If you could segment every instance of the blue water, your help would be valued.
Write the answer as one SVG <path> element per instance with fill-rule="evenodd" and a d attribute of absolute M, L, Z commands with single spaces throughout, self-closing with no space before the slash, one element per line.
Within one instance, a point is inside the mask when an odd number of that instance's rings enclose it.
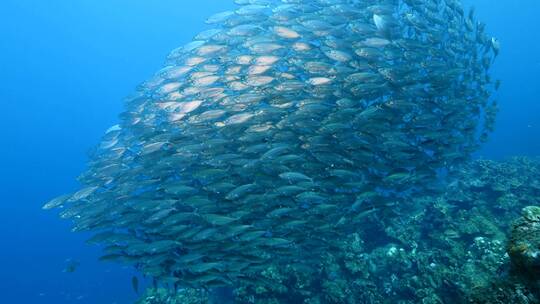
<path fill-rule="evenodd" d="M 514 155 L 540 155 L 540 18 L 540 1 L 532 0 L 521 0 L 517 1 L 507 0 L 466 0 L 462 2 L 467 6 L 474 6 L 479 20 L 487 23 L 487 32 L 501 40 L 503 50 L 496 62 L 492 73 L 494 77 L 502 80 L 502 85 L 497 97 L 500 102 L 500 110 L 497 122 L 496 131 L 480 153 L 482 157 L 499 159 Z"/>
<path fill-rule="evenodd" d="M 193 34 L 204 29 L 203 19 L 212 14 L 234 6 L 227 0 L 161 0 L 157 1 L 123 0 L 94 1 L 86 0 L 1 0 L 0 5 L 0 231 L 0 303 L 101 303 L 131 303 L 136 297 L 130 285 L 132 270 L 115 265 L 97 262 L 98 248 L 85 245 L 86 235 L 69 233 L 69 223 L 58 219 L 55 212 L 44 212 L 39 208 L 50 198 L 77 188 L 75 177 L 84 169 L 88 150 L 98 141 L 104 130 L 115 123 L 122 108 L 122 99 L 133 91 L 135 86 L 156 71 L 169 51 L 189 41 Z M 540 2 L 536 0 L 466 0 L 465 4 L 476 6 L 479 18 L 488 24 L 487 31 L 500 39 L 503 49 L 493 71 L 494 77 L 502 80 L 501 90 L 497 93 L 501 108 L 496 131 L 478 156 L 489 158 L 502 158 L 514 155 L 540 155 L 540 42 Z M 82 265 L 73 273 L 62 273 L 68 258 L 79 260 Z"/>

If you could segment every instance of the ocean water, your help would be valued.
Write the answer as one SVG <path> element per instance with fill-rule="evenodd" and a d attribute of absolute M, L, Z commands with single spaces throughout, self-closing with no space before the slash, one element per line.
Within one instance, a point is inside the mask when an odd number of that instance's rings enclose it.
<path fill-rule="evenodd" d="M 480 155 L 484 157 L 500 159 L 513 155 L 538 155 L 540 150 L 540 103 L 536 101 L 540 93 L 540 78 L 534 76 L 540 72 L 540 59 L 535 56 L 540 50 L 540 22 L 537 17 L 540 7 L 540 3 L 534 0 L 510 1 L 468 0 L 462 2 L 466 6 L 475 7 L 477 15 L 481 21 L 486 23 L 488 32 L 501 40 L 503 51 L 493 67 L 493 76 L 502 80 L 502 85 L 497 97 L 500 102 L 500 109 L 495 132 L 488 143 L 484 145 Z"/>
<path fill-rule="evenodd" d="M 0 106 L 0 245 L 0 303 L 62 303 L 123 304 L 132 303 L 137 297 L 131 286 L 132 269 L 96 261 L 100 254 L 99 248 L 83 244 L 88 235 L 71 233 L 69 222 L 58 219 L 56 212 L 41 211 L 42 204 L 57 195 L 78 189 L 75 177 L 84 170 L 88 151 L 97 143 L 105 130 L 116 123 L 123 106 L 122 99 L 133 91 L 135 87 L 158 70 L 169 51 L 191 40 L 192 36 L 205 28 L 204 19 L 211 14 L 234 7 L 228 0 L 162 0 L 158 1 L 124 0 L 97 1 L 37 0 L 1 0 L 0 5 Z M 501 104 L 495 133 L 476 156 L 483 158 L 501 159 L 516 155 L 538 156 L 540 152 L 540 46 L 540 2 L 533 0 L 510 1 L 466 0 L 465 6 L 475 6 L 479 19 L 487 23 L 487 32 L 501 40 L 502 50 L 491 75 L 502 80 L 501 89 L 496 95 Z M 72 273 L 62 272 L 69 258 L 80 261 L 80 266 Z"/>

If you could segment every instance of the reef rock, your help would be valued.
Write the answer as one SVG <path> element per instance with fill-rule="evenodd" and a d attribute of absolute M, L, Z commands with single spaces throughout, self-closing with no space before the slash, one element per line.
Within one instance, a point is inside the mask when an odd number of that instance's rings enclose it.
<path fill-rule="evenodd" d="M 540 278 L 540 207 L 534 206 L 524 207 L 522 211 L 522 217 L 517 220 L 513 225 L 508 247 L 508 253 L 511 259 L 514 269 L 518 272 L 532 278 Z"/>

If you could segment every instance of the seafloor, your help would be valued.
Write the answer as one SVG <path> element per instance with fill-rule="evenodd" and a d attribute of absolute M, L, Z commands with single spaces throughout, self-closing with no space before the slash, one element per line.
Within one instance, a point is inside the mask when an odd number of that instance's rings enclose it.
<path fill-rule="evenodd" d="M 476 160 L 456 171 L 452 182 L 438 193 L 411 198 L 408 202 L 378 212 L 368 217 L 362 229 L 351 233 L 347 238 L 334 240 L 336 249 L 312 263 L 312 267 L 291 265 L 270 267 L 260 274 L 267 280 L 254 286 L 245 282 L 233 289 L 234 303 L 255 303 L 259 304 L 288 303 L 318 304 L 323 303 L 494 303 L 540 303 L 537 292 L 538 267 L 540 267 L 540 215 L 535 207 L 523 208 L 540 204 L 540 159 L 514 158 L 506 161 Z M 226 299 L 211 299 L 208 292 L 193 289 L 149 288 L 138 304 L 162 304 L 226 303 Z"/>

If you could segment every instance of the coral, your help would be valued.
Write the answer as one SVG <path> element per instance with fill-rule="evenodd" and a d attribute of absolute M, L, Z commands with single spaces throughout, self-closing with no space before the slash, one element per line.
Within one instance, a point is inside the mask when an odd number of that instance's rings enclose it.
<path fill-rule="evenodd" d="M 540 207 L 534 206 L 527 206 L 522 211 L 522 217 L 513 223 L 510 240 L 508 246 L 508 252 L 515 270 L 535 279 L 540 279 Z"/>
<path fill-rule="evenodd" d="M 535 182 L 540 181 L 540 161 L 533 159 L 517 158 L 502 162 L 479 160 L 451 172 L 449 184 L 444 190 L 427 195 L 405 198 L 409 202 L 372 214 L 364 219 L 364 225 L 344 238 L 325 239 L 331 249 L 318 259 L 303 263 L 282 264 L 278 261 L 260 272 L 263 282 L 251 283 L 246 279 L 234 287 L 235 304 L 297 304 L 333 304 L 388 303 L 411 304 L 415 303 L 531 304 L 540 303 L 535 283 L 517 276 L 510 268 L 512 257 L 513 265 L 537 265 L 538 260 L 531 259 L 534 248 L 540 251 L 540 207 L 522 208 L 538 202 L 540 191 Z M 185 303 L 181 302 L 140 302 L 145 303 Z M 523 208 L 522 217 L 515 221 L 519 216 Z"/>
<path fill-rule="evenodd" d="M 148 288 L 145 293 L 142 297 L 136 304 L 207 304 L 209 301 L 207 293 L 203 291 L 189 288 L 185 289 L 180 289 L 175 291 L 165 288 Z"/>

